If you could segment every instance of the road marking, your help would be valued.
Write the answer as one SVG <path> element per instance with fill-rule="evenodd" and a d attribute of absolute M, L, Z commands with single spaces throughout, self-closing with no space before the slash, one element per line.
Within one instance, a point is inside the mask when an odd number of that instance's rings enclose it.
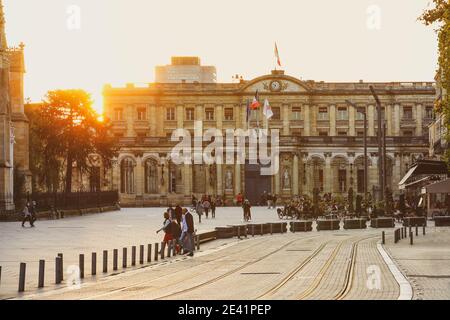
<path fill-rule="evenodd" d="M 399 285 L 400 289 L 400 293 L 398 299 L 399 300 L 412 300 L 413 295 L 413 291 L 411 285 L 407 279 L 398 268 L 394 261 L 392 260 L 390 256 L 380 243 L 382 242 L 377 242 L 377 248 L 383 259 Z"/>

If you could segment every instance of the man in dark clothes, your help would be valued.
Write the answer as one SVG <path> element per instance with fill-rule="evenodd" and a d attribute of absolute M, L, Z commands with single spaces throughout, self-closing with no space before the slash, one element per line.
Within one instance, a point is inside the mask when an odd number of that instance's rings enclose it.
<path fill-rule="evenodd" d="M 175 208 L 175 217 L 179 225 L 181 224 L 182 216 L 182 208 L 178 203 Z"/>
<path fill-rule="evenodd" d="M 194 220 L 192 215 L 190 211 L 187 211 L 185 215 L 185 218 L 187 227 L 188 247 L 189 248 L 186 248 L 189 253 L 188 256 L 192 256 L 195 254 L 193 253 L 195 244 L 194 239 Z"/>

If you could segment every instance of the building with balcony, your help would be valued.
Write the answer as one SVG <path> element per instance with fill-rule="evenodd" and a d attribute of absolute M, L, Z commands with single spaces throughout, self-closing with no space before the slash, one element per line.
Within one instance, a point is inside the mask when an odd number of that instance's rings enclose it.
<path fill-rule="evenodd" d="M 386 124 L 387 166 L 387 184 L 397 197 L 399 193 L 398 183 L 413 162 L 428 155 L 428 125 L 432 122 L 435 88 L 433 82 L 341 83 L 302 81 L 279 70 L 250 80 L 242 80 L 238 83 L 166 83 L 158 82 L 139 87 L 132 84 L 121 87 L 104 86 L 104 112 L 112 121 L 113 134 L 117 137 L 120 148 L 120 153 L 108 178 L 113 188 L 119 190 L 122 204 L 131 206 L 154 205 L 166 205 L 170 203 L 189 203 L 191 195 L 211 194 L 220 196 L 230 202 L 239 191 L 255 202 L 263 190 L 274 193 L 283 199 L 288 199 L 294 195 L 305 194 L 312 195 L 313 189 L 317 188 L 324 193 L 346 196 L 349 188 L 362 195 L 364 189 L 363 116 L 344 102 L 348 100 L 367 110 L 368 159 L 368 190 L 372 191 L 378 184 L 377 120 L 375 103 L 368 86 L 373 85 L 381 101 Z M 172 132 L 178 128 L 188 129 L 193 135 L 195 121 L 200 121 L 204 130 L 215 128 L 223 132 L 229 129 L 261 127 L 280 130 L 280 151 L 279 172 L 271 176 L 261 176 L 255 166 L 248 163 L 248 154 L 244 164 L 174 164 L 170 156 L 171 149 L 178 143 L 170 140 Z M 270 120 L 265 119 L 261 109 L 252 112 L 247 122 L 247 101 L 252 99 L 258 89 L 261 104 L 267 97 L 274 115 Z"/>

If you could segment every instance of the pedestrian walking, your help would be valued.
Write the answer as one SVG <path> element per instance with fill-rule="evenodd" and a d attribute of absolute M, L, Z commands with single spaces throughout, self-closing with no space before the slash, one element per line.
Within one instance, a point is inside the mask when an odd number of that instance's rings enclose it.
<path fill-rule="evenodd" d="M 198 201 L 196 206 L 195 208 L 197 215 L 198 213 L 199 223 L 201 223 L 201 217 L 203 213 L 203 206 L 201 202 L 202 201 Z"/>
<path fill-rule="evenodd" d="M 209 200 L 205 199 L 207 200 L 203 201 L 203 207 L 205 214 L 207 220 L 208 218 L 208 216 L 211 204 L 210 204 Z"/>
<path fill-rule="evenodd" d="M 211 203 L 211 215 L 213 219 L 215 218 L 216 204 L 216 199 L 214 198 L 212 198 Z"/>
<path fill-rule="evenodd" d="M 172 230 L 171 226 L 172 226 L 170 218 L 170 214 L 168 212 L 164 212 L 163 218 L 164 217 L 163 227 L 156 231 L 157 235 L 160 231 L 164 231 L 165 234 L 163 240 L 163 245 L 160 252 L 162 252 L 164 249 L 166 244 L 173 239 Z"/>
<path fill-rule="evenodd" d="M 25 227 L 25 222 L 27 221 L 29 222 L 31 227 L 34 227 L 33 221 L 31 213 L 29 209 L 30 204 L 28 203 L 26 203 L 22 212 L 23 216 L 22 225 L 22 227 Z"/>
<path fill-rule="evenodd" d="M 195 231 L 194 226 L 194 222 L 193 217 L 190 211 L 186 211 L 184 218 L 183 230 L 185 230 L 185 242 L 184 249 L 185 247 L 184 253 L 187 253 L 188 256 L 193 256 L 194 246 L 195 245 L 194 240 L 194 233 Z"/>
<path fill-rule="evenodd" d="M 247 222 L 251 220 L 251 214 L 250 210 L 251 206 L 249 200 L 247 199 L 246 198 L 242 205 L 243 211 L 243 217 L 245 222 Z"/>

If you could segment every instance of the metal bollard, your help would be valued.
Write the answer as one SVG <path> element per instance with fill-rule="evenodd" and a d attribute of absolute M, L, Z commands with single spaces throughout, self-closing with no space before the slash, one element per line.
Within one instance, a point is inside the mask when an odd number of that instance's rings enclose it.
<path fill-rule="evenodd" d="M 114 271 L 118 270 L 118 249 L 114 249 L 113 252 L 113 269 Z"/>
<path fill-rule="evenodd" d="M 197 246 L 197 250 L 200 250 L 200 239 L 198 235 L 196 236 Z"/>
<path fill-rule="evenodd" d="M 105 250 L 103 252 L 103 273 L 107 273 L 108 271 L 108 252 L 109 251 Z"/>
<path fill-rule="evenodd" d="M 416 238 L 418 235 L 418 226 L 416 223 L 415 228 Z"/>
<path fill-rule="evenodd" d="M 382 244 L 385 244 L 385 231 L 382 231 Z M 396 229 L 396 234 L 398 232 Z M 397 239 L 397 234 L 396 237 Z"/>
<path fill-rule="evenodd" d="M 410 232 L 410 245 L 413 245 L 413 232 Z"/>
<path fill-rule="evenodd" d="M 252 225 L 252 237 L 254 237 L 255 233 L 255 225 Z"/>
<path fill-rule="evenodd" d="M 161 248 L 160 253 L 161 259 L 162 261 L 165 257 L 165 243 L 163 242 L 161 242 Z"/>
<path fill-rule="evenodd" d="M 61 258 L 61 262 L 60 269 L 61 269 L 60 276 L 61 282 L 64 278 L 64 269 L 63 265 L 64 265 L 63 255 L 62 253 L 58 253 L 58 255 L 57 256 Z"/>
<path fill-rule="evenodd" d="M 62 269 L 62 258 L 60 257 L 56 257 L 55 260 L 55 282 L 56 284 L 60 284 L 62 280 L 62 275 L 61 277 Z"/>
<path fill-rule="evenodd" d="M 147 252 L 147 262 L 151 262 L 152 246 L 153 245 L 149 244 L 146 246 L 148 247 Z"/>
<path fill-rule="evenodd" d="M 274 224 L 270 223 L 270 234 L 273 235 L 273 225 Z"/>
<path fill-rule="evenodd" d="M 127 248 L 123 248 L 122 261 L 122 266 L 123 268 L 127 268 Z"/>
<path fill-rule="evenodd" d="M 410 224 L 409 225 L 409 234 L 413 233 L 412 232 L 412 228 Z"/>
<path fill-rule="evenodd" d="M 38 288 L 42 288 L 44 287 L 44 283 L 45 265 L 45 260 L 39 260 L 39 267 L 38 284 Z"/>
<path fill-rule="evenodd" d="M 144 245 L 140 245 L 139 259 L 139 263 L 142 265 L 144 262 Z"/>
<path fill-rule="evenodd" d="M 240 226 L 238 226 L 237 229 L 237 236 L 239 240 L 240 238 Z"/>
<path fill-rule="evenodd" d="M 20 263 L 19 281 L 19 285 L 18 290 L 20 292 L 24 292 L 25 290 L 25 283 L 26 267 L 26 263 Z"/>
<path fill-rule="evenodd" d="M 426 228 L 424 224 L 423 226 L 423 235 L 427 234 L 426 233 L 426 229 L 425 231 Z"/>
<path fill-rule="evenodd" d="M 262 224 L 261 224 L 261 236 L 263 236 L 264 231 L 263 227 L 264 229 L 264 225 Z"/>
<path fill-rule="evenodd" d="M 158 261 L 159 249 L 158 251 L 159 247 L 158 249 L 159 244 L 157 243 L 155 243 L 154 259 L 156 261 Z"/>
<path fill-rule="evenodd" d="M 248 232 L 247 225 L 245 225 L 244 228 L 244 235 L 246 239 L 248 236 Z"/>
<path fill-rule="evenodd" d="M 136 246 L 132 246 L 132 250 L 131 265 L 134 266 L 136 265 Z"/>
<path fill-rule="evenodd" d="M 97 253 L 95 252 L 93 252 L 91 256 L 91 275 L 96 275 L 97 267 Z"/>
<path fill-rule="evenodd" d="M 84 277 L 84 254 L 80 254 L 79 257 L 79 263 L 80 275 L 80 279 L 83 279 Z"/>

